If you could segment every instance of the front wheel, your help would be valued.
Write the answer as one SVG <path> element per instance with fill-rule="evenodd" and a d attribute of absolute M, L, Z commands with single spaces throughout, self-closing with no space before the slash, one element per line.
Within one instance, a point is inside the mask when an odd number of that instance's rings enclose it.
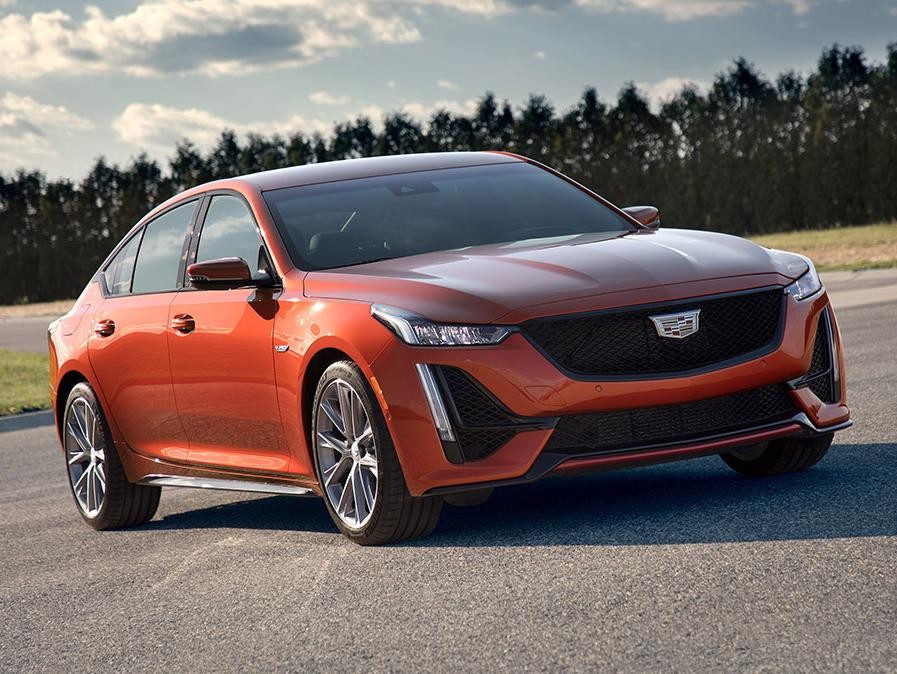
<path fill-rule="evenodd" d="M 67 400 L 61 428 L 70 488 L 78 510 L 85 522 L 94 529 L 103 530 L 125 527 L 145 523 L 153 517 L 159 504 L 161 488 L 134 484 L 128 481 L 105 417 L 94 392 L 87 383 L 79 383 L 71 391 Z"/>
<path fill-rule="evenodd" d="M 785 438 L 721 454 L 721 458 L 735 471 L 750 476 L 766 476 L 794 472 L 806 469 L 818 463 L 824 456 L 832 443 L 834 434 L 830 433 L 814 438 Z"/>
<path fill-rule="evenodd" d="M 392 440 L 379 406 L 369 385 L 359 368 L 350 361 L 340 361 L 329 366 L 320 379 L 313 401 L 312 416 L 312 444 L 315 467 L 328 511 L 342 533 L 358 544 L 373 545 L 402 541 L 427 535 L 436 527 L 442 507 L 442 500 L 437 497 L 417 498 L 409 494 Z"/>

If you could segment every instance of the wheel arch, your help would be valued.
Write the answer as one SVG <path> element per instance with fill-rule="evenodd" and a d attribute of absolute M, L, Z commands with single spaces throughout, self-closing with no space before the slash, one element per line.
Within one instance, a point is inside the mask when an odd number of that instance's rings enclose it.
<path fill-rule="evenodd" d="M 327 342 L 321 344 L 303 367 L 299 387 L 299 419 L 304 448 L 308 455 L 309 465 L 313 465 L 312 410 L 316 389 L 321 377 L 327 368 L 335 362 L 346 361 L 356 366 L 372 391 L 374 399 L 385 419 L 387 427 L 392 434 L 389 408 L 370 365 L 360 353 L 353 354 L 351 345 L 344 345 L 340 343 Z"/>
<path fill-rule="evenodd" d="M 75 369 L 71 369 L 62 376 L 57 385 L 56 394 L 56 402 L 54 414 L 56 429 L 61 439 L 62 435 L 62 424 L 67 400 L 69 395 L 75 386 L 80 383 L 86 383 L 90 386 L 90 381 L 86 375 L 80 371 Z"/>
<path fill-rule="evenodd" d="M 312 407 L 316 389 L 321 377 L 328 367 L 337 361 L 349 361 L 357 365 L 356 360 L 343 350 L 329 345 L 315 353 L 309 361 L 304 370 L 301 384 L 300 399 L 300 412 L 308 446 L 310 452 L 312 447 L 311 428 Z"/>

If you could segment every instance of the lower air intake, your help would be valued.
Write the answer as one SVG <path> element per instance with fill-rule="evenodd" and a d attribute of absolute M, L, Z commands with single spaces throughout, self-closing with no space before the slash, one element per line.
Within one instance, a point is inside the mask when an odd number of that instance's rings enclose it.
<path fill-rule="evenodd" d="M 620 449 L 634 449 L 639 447 L 682 442 L 740 431 L 790 418 L 797 412 L 785 385 L 773 385 L 751 390 L 689 403 L 567 416 L 561 417 L 545 449 L 547 451 L 570 454 L 610 452 Z"/>

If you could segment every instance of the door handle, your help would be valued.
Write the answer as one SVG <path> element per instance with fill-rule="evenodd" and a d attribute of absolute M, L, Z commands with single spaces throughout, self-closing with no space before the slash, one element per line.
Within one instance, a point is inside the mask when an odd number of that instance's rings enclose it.
<path fill-rule="evenodd" d="M 112 335 L 115 330 L 115 324 L 113 320 L 109 319 L 104 319 L 99 321 L 95 324 L 94 331 L 99 337 L 106 337 Z"/>
<path fill-rule="evenodd" d="M 188 314 L 177 314 L 171 320 L 171 328 L 183 334 L 191 333 L 195 328 L 195 321 L 193 317 Z"/>

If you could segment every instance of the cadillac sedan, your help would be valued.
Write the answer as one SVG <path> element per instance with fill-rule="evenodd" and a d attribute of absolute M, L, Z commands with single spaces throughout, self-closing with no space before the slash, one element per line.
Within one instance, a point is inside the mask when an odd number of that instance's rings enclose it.
<path fill-rule="evenodd" d="M 835 432 L 849 426 L 841 343 L 834 311 L 810 259 L 718 233 L 661 228 L 653 207 L 621 208 L 546 166 L 517 155 L 488 151 L 379 157 L 288 168 L 204 184 L 174 197 L 147 214 L 111 252 L 69 313 L 50 326 L 51 391 L 74 504 L 87 524 L 99 530 L 136 525 L 153 518 L 163 485 L 321 496 L 337 528 L 358 544 L 382 544 L 426 535 L 435 529 L 443 504 L 479 504 L 496 488 L 558 474 L 634 466 L 715 454 L 745 476 L 766 476 L 809 468 L 826 454 Z"/>

